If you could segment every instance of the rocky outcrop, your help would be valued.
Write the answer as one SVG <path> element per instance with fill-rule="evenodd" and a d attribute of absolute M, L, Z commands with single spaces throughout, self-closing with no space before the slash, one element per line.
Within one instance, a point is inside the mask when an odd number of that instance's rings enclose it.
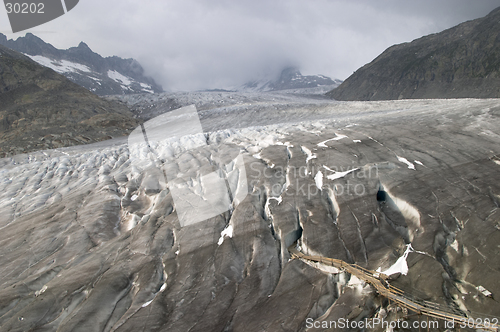
<path fill-rule="evenodd" d="M 72 82 L 48 68 L 41 66 L 27 57 L 0 45 L 0 156 L 5 156 L 39 150 L 96 142 L 128 134 L 138 123 L 126 106 L 120 103 L 104 100 Z"/>
<path fill-rule="evenodd" d="M 485 17 L 463 23 L 457 26 L 439 33 L 426 36 L 408 43 L 401 44 L 390 47 L 370 63 L 359 69 L 337 88 L 327 94 L 337 100 L 380 100 L 416 98 L 500 98 L 500 7 Z"/>

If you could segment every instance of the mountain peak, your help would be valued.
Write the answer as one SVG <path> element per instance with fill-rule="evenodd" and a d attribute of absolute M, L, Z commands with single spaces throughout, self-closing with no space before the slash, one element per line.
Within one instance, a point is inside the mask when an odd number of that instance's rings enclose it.
<path fill-rule="evenodd" d="M 26 33 L 24 37 L 20 37 L 17 39 L 23 39 L 31 43 L 35 43 L 39 45 L 45 45 L 48 43 L 45 43 L 42 39 L 35 35 L 31 33 Z M 48 45 L 50 45 L 49 43 Z"/>
<path fill-rule="evenodd" d="M 300 71 L 297 67 L 287 67 L 283 69 L 281 73 L 282 76 L 285 75 L 291 76 L 296 75 L 302 75 Z"/>
<path fill-rule="evenodd" d="M 18 37 L 16 41 L 31 43 L 39 45 L 42 44 L 46 44 L 42 39 L 31 33 L 26 33 L 25 36 Z"/>
<path fill-rule="evenodd" d="M 247 82 L 240 90 L 261 91 L 276 91 L 285 90 L 306 89 L 310 89 L 312 88 L 322 90 L 328 87 L 331 89 L 339 85 L 341 81 L 332 79 L 326 76 L 320 75 L 302 75 L 300 71 L 297 67 L 285 67 L 278 78 L 274 80 L 262 79 L 262 80 Z M 329 89 L 320 92 L 325 93 Z"/>
<path fill-rule="evenodd" d="M 59 51 L 49 43 L 45 43 L 43 40 L 36 36 L 31 33 L 26 33 L 25 36 L 18 37 L 16 40 L 11 39 L 7 39 L 6 35 L 0 34 L 0 44 L 18 52 L 31 55 L 40 55 L 49 56 L 55 58 L 59 57 Z"/>
<path fill-rule="evenodd" d="M 90 48 L 85 42 L 81 41 L 78 46 L 79 49 L 87 50 L 92 51 Z"/>
<path fill-rule="evenodd" d="M 298 68 L 294 67 L 286 67 L 286 68 L 282 70 L 279 81 L 287 81 L 295 77 L 297 77 L 302 76 L 302 75 Z"/>
<path fill-rule="evenodd" d="M 31 39 L 41 39 L 37 37 L 33 34 L 29 32 L 25 34 L 24 38 Z M 21 36 L 20 38 L 22 38 Z"/>

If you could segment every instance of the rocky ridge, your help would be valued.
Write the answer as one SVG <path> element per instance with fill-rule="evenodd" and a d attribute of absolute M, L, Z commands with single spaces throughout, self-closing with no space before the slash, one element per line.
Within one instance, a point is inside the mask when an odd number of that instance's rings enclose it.
<path fill-rule="evenodd" d="M 337 88 L 327 94 L 337 100 L 378 100 L 428 98 L 500 98 L 500 8 L 497 8 L 485 17 L 466 22 L 442 32 L 423 37 L 415 40 L 410 43 L 404 43 L 390 47 L 370 63 L 360 68 Z"/>
<path fill-rule="evenodd" d="M 146 93 L 154 93 L 163 92 L 163 88 L 150 77 L 145 76 L 144 69 L 135 59 L 125 59 L 115 56 L 104 58 L 90 49 L 88 45 L 82 42 L 76 47 L 72 47 L 66 50 L 57 49 L 31 33 L 27 33 L 24 37 L 20 37 L 16 40 L 8 40 L 5 35 L 0 34 L 0 44 L 18 52 L 23 53 L 42 65 L 48 67 L 65 76 L 73 82 L 99 95 Z"/>

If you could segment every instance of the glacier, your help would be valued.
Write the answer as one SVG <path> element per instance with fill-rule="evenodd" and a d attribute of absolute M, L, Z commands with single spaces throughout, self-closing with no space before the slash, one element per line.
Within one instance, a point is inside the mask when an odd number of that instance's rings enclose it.
<path fill-rule="evenodd" d="M 500 207 L 500 99 L 405 100 L 374 102 L 339 102 L 313 96 L 273 93 L 200 92 L 133 95 L 120 97 L 146 121 L 144 129 L 153 138 L 149 150 L 139 127 L 133 136 L 87 145 L 42 151 L 0 159 L 0 327 L 0 331 L 260 331 L 306 331 L 305 319 L 372 318 L 384 311 L 394 319 L 401 314 L 368 286 L 362 286 L 343 271 L 291 259 L 287 248 L 296 241 L 307 252 L 343 260 L 374 270 L 386 271 L 395 266 L 408 274 L 393 278 L 391 284 L 425 300 L 499 317 L 500 307 L 493 298 L 499 277 Z M 200 122 L 184 127 L 176 108 L 194 106 Z M 205 217 L 194 223 L 184 223 L 180 214 L 190 208 Z M 223 205 L 215 215 L 197 207 L 205 201 L 206 206 Z M 159 121 L 175 123 L 166 133 Z M 176 188 L 188 188 L 190 195 L 175 194 Z M 408 268 L 402 270 L 402 256 Z"/>

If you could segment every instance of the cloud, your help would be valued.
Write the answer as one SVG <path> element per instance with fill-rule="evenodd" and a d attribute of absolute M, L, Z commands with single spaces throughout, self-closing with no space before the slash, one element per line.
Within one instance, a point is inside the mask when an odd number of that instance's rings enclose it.
<path fill-rule="evenodd" d="M 149 74 L 170 90 L 187 90 L 236 86 L 260 77 L 277 75 L 284 66 L 296 65 L 306 74 L 323 74 L 344 80 L 354 71 L 371 60 L 392 44 L 410 41 L 423 35 L 440 31 L 466 20 L 483 16 L 496 7 L 497 0 L 424 0 L 418 1 L 382 0 L 337 1 L 325 0 L 308 1 L 304 0 L 210 0 L 144 0 L 140 1 L 122 0 L 84 0 L 67 15 L 30 31 L 59 48 L 75 46 L 81 41 L 85 41 L 94 51 L 107 56 L 114 55 L 137 58 Z"/>

